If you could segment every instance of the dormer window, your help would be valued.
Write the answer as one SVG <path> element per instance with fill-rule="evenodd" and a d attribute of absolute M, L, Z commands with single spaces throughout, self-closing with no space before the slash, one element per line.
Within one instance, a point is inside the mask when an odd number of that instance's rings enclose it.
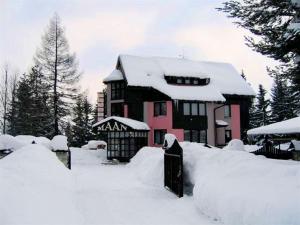
<path fill-rule="evenodd" d="M 210 78 L 206 78 L 192 77 L 185 77 L 169 76 L 165 76 L 165 78 L 168 84 L 179 85 L 197 86 L 201 86 L 208 85 L 210 81 Z"/>
<path fill-rule="evenodd" d="M 183 79 L 181 78 L 177 78 L 176 82 L 177 81 L 176 83 L 178 84 L 182 84 L 183 83 Z"/>

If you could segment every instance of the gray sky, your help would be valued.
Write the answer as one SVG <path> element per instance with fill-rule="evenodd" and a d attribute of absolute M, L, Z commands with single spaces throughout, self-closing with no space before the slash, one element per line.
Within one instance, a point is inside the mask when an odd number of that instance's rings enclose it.
<path fill-rule="evenodd" d="M 232 20 L 229 19 L 222 13 L 214 9 L 220 6 L 222 1 L 212 0 L 145 0 L 141 1 L 133 0 L 106 1 L 101 0 L 0 0 L 0 65 L 8 62 L 22 72 L 27 71 L 32 64 L 32 58 L 41 41 L 41 37 L 55 11 L 59 14 L 65 27 L 71 50 L 76 52 L 80 68 L 83 72 L 81 83 L 82 90 L 87 89 L 91 100 L 95 101 L 97 91 L 102 89 L 102 79 L 112 71 L 115 66 L 118 54 L 130 54 L 146 56 L 159 56 L 178 57 L 183 54 L 186 59 L 227 62 L 232 63 L 238 71 L 244 70 L 248 80 L 256 90 L 260 82 L 269 90 L 272 84 L 272 79 L 266 74 L 266 66 L 276 65 L 273 61 L 253 51 L 244 44 L 244 36 L 246 32 L 232 24 Z"/>

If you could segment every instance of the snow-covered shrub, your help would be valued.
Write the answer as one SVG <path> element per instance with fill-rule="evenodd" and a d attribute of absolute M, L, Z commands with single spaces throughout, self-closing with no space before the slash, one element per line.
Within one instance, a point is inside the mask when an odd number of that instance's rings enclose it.
<path fill-rule="evenodd" d="M 223 150 L 227 150 L 240 151 L 245 151 L 244 145 L 242 141 L 238 139 L 234 139 L 228 142 L 230 143 L 226 144 L 228 145 L 224 147 Z"/>
<path fill-rule="evenodd" d="M 51 148 L 56 151 L 57 150 L 63 150 L 67 151 L 68 149 L 68 144 L 67 137 L 62 135 L 57 135 L 56 137 L 55 135 L 51 141 Z"/>
<path fill-rule="evenodd" d="M 135 173 L 140 181 L 148 185 L 159 186 L 163 187 L 164 177 L 164 152 L 161 148 L 149 147 L 143 147 L 143 148 L 139 150 L 137 154 L 132 158 L 130 162 L 127 166 Z"/>
<path fill-rule="evenodd" d="M 24 144 L 20 142 L 14 137 L 10 135 L 4 134 L 6 135 L 0 135 L 0 143 L 2 143 L 2 148 L 3 146 L 5 150 L 6 149 L 13 150 L 13 151 L 18 149 L 22 147 Z"/>

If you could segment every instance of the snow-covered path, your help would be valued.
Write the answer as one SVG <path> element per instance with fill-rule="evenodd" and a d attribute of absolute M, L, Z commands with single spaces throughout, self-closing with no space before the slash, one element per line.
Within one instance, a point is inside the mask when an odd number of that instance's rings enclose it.
<path fill-rule="evenodd" d="M 75 181 L 77 200 L 77 206 L 83 217 L 85 224 L 120 224 L 124 225 L 129 224 L 135 224 L 139 225 L 146 224 L 152 225 L 157 224 L 215 224 L 217 223 L 203 215 L 196 210 L 191 197 L 184 197 L 179 199 L 174 195 L 163 188 L 160 188 L 147 186 L 139 182 L 131 171 L 124 165 L 105 165 L 101 164 L 101 158 L 98 152 L 79 150 L 72 150 L 72 171 Z"/>

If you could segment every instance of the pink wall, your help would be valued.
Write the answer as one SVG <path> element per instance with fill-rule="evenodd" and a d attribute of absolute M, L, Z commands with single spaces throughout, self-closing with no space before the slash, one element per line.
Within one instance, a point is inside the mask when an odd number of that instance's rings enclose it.
<path fill-rule="evenodd" d="M 128 105 L 126 104 L 124 104 L 124 117 L 127 118 L 128 118 Z"/>
<path fill-rule="evenodd" d="M 241 137 L 241 132 L 240 127 L 241 129 L 240 122 L 240 106 L 238 105 L 231 105 L 231 125 L 232 135 L 232 139 L 240 139 Z"/>
<path fill-rule="evenodd" d="M 177 137 L 178 141 L 182 141 L 184 140 L 184 136 L 183 129 L 172 129 L 173 117 L 172 119 L 173 115 L 172 101 L 168 101 L 166 102 L 167 106 L 167 115 L 165 116 L 159 116 L 155 117 L 154 114 L 154 102 L 146 102 L 146 107 L 147 113 L 146 111 L 147 117 L 147 123 L 151 129 L 149 133 L 148 145 L 152 146 L 158 146 L 154 144 L 154 129 L 166 129 L 168 133 L 172 133 L 173 134 Z"/>

